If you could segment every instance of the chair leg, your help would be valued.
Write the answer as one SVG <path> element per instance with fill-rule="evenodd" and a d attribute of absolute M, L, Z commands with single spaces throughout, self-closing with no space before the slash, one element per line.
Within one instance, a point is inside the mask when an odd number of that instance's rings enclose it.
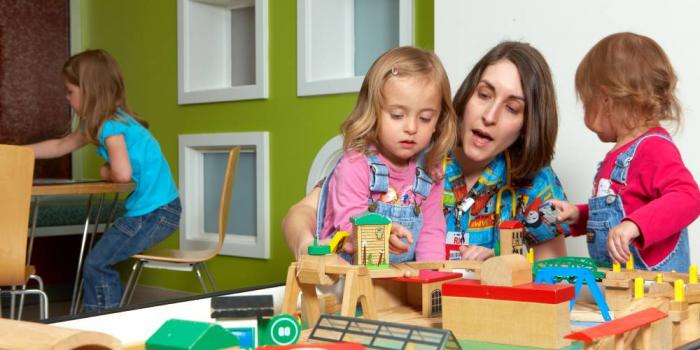
<path fill-rule="evenodd" d="M 33 280 L 37 281 L 38 286 L 38 290 L 42 291 L 43 293 L 44 289 L 44 286 L 43 281 L 40 276 L 39 276 L 35 274 L 31 274 L 30 276 L 29 274 L 29 280 Z M 24 302 L 25 297 L 25 293 L 21 293 L 20 298 L 19 306 L 18 309 L 17 320 L 21 320 L 22 318 Z M 26 284 L 22 286 L 22 291 L 26 291 Z"/>
<path fill-rule="evenodd" d="M 125 304 L 129 290 L 130 290 L 133 279 L 135 277 L 135 273 L 139 262 L 140 261 L 135 261 L 133 265 L 125 286 L 123 290 L 123 292 L 120 303 L 120 307 L 125 305 Z"/>
<path fill-rule="evenodd" d="M 207 288 L 201 273 L 200 268 L 200 263 L 195 263 L 193 266 L 193 268 L 196 274 L 203 289 L 204 293 L 208 293 L 209 292 Z"/>
<path fill-rule="evenodd" d="M 49 313 L 48 309 L 49 305 L 48 297 L 44 291 L 37 289 L 27 289 L 17 290 L 16 288 L 9 291 L 12 300 L 17 293 L 21 296 L 25 294 L 37 294 L 39 297 L 39 318 L 42 320 L 48 319 L 48 315 Z"/>
<path fill-rule="evenodd" d="M 208 269 L 206 262 L 202 262 L 201 264 L 204 268 L 205 275 L 206 275 L 209 282 L 209 284 L 212 289 L 212 291 L 217 291 L 217 288 L 211 275 Z"/>
<path fill-rule="evenodd" d="M 120 303 L 120 307 L 126 305 L 131 302 L 129 297 L 136 284 L 138 280 L 138 275 L 140 271 L 140 268 L 143 262 L 140 260 L 136 260 L 132 266 L 132 270 L 127 281 L 127 283 L 123 291 L 122 297 Z"/>
<path fill-rule="evenodd" d="M 131 304 L 137 283 L 143 270 L 143 261 L 139 261 L 139 265 L 138 267 L 136 276 L 131 288 L 128 299 L 127 300 L 127 305 Z"/>

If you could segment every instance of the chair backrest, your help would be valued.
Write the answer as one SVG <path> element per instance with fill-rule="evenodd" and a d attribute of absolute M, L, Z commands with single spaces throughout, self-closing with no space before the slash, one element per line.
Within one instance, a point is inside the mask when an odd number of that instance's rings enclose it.
<path fill-rule="evenodd" d="M 25 283 L 27 235 L 28 229 L 34 165 L 34 153 L 30 148 L 20 146 L 0 145 L 0 257 L 0 286 L 15 285 L 20 285 Z"/>
<path fill-rule="evenodd" d="M 217 245 L 215 249 L 217 256 L 223 246 L 226 230 L 228 223 L 228 216 L 232 194 L 234 186 L 240 152 L 240 146 L 236 146 L 229 151 L 225 174 L 222 186 L 218 217 L 218 228 L 219 228 Z"/>

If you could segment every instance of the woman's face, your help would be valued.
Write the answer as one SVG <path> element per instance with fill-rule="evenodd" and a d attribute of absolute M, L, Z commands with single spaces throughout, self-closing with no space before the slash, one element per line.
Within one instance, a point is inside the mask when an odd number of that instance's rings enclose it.
<path fill-rule="evenodd" d="M 463 114 L 462 143 L 466 158 L 481 165 L 485 166 L 517 140 L 524 123 L 525 99 L 522 89 L 520 75 L 515 65 L 507 60 L 499 60 L 485 69 L 477 86 L 468 100 Z"/>

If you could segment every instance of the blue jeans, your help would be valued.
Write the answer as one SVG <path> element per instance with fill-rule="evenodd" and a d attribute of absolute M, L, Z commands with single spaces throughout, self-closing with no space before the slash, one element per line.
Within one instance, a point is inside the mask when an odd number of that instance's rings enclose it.
<path fill-rule="evenodd" d="M 114 269 L 113 265 L 145 250 L 166 238 L 178 228 L 180 219 L 181 207 L 179 198 L 145 215 L 133 217 L 119 217 L 96 244 L 86 258 L 83 271 L 84 283 L 84 311 L 88 312 L 99 311 L 119 306 L 122 294 L 122 287 L 119 272 Z"/>

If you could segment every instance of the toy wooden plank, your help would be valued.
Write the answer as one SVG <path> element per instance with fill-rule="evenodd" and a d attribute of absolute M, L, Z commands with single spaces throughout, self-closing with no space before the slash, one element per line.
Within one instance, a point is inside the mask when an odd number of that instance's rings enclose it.
<path fill-rule="evenodd" d="M 83 331 L 59 327 L 36 323 L 4 319 L 0 318 L 0 349 L 53 349 L 57 350 L 87 347 L 117 349 L 121 349 L 122 346 L 119 340 L 107 334 L 93 331 Z"/>
<path fill-rule="evenodd" d="M 667 317 L 667 314 L 656 308 L 650 308 L 628 315 L 600 325 L 585 329 L 579 332 L 572 333 L 564 337 L 573 340 L 577 340 L 589 343 L 605 337 L 619 335 L 644 326 L 661 319 Z"/>
<path fill-rule="evenodd" d="M 441 281 L 453 279 L 461 277 L 462 275 L 461 273 L 447 272 L 428 270 L 420 270 L 418 276 L 412 277 L 401 277 L 393 279 L 396 281 L 411 283 L 428 283 Z"/>
<path fill-rule="evenodd" d="M 633 279 L 635 277 L 642 277 L 646 281 L 656 281 L 656 277 L 660 272 L 656 271 L 636 270 L 628 271 L 623 268 L 620 273 L 627 274 L 629 278 Z M 673 282 L 678 279 L 683 280 L 687 285 L 688 281 L 688 273 L 670 272 L 661 272 L 662 276 L 663 282 Z M 607 273 L 612 270 L 608 268 L 603 268 L 599 267 L 598 270 L 603 271 Z"/>
<path fill-rule="evenodd" d="M 530 283 L 512 287 L 502 286 L 483 286 L 479 280 L 464 279 L 461 280 L 444 283 L 442 287 L 442 296 L 448 296 L 504 300 L 556 304 L 573 299 L 575 295 L 575 290 L 574 286 L 561 284 L 555 285 Z"/>

